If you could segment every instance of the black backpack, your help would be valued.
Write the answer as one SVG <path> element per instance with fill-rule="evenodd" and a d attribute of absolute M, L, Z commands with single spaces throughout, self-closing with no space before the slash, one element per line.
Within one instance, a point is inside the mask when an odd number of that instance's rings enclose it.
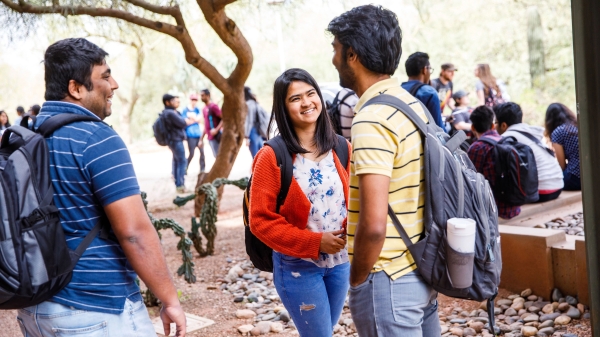
<path fill-rule="evenodd" d="M 169 137 L 169 133 L 164 115 L 164 113 L 159 113 L 159 115 L 153 125 L 153 130 L 154 136 L 158 144 L 162 146 L 166 146 L 168 145 Z"/>
<path fill-rule="evenodd" d="M 327 111 L 330 117 L 333 126 L 335 131 L 338 135 L 342 135 L 341 116 L 341 105 L 344 104 L 352 108 L 354 108 L 344 102 L 347 98 L 355 94 L 355 92 L 351 90 L 347 90 L 349 91 L 339 100 L 339 91 L 336 95 L 332 103 L 328 106 Z"/>
<path fill-rule="evenodd" d="M 495 199 L 510 205 L 519 206 L 528 203 L 534 202 L 539 199 L 538 188 L 538 175 L 536 161 L 533 152 L 529 146 L 519 142 L 513 137 L 504 137 L 499 141 L 486 137 L 481 137 L 480 140 L 494 146 L 493 155 L 495 166 L 495 184 L 493 188 Z"/>
<path fill-rule="evenodd" d="M 245 239 L 246 251 L 255 267 L 262 271 L 273 272 L 272 249 L 269 247 L 253 234 L 250 229 L 249 212 L 249 204 L 252 176 L 249 181 L 244 194 L 243 211 L 243 219 L 245 227 Z M 293 177 L 293 159 L 282 137 L 278 136 L 266 142 L 265 145 L 269 146 L 274 150 L 281 175 L 281 187 L 277 199 L 276 211 L 279 213 L 280 208 L 284 203 L 288 193 Z M 348 162 L 349 156 L 347 141 L 343 136 L 338 135 L 338 141 L 334 151 L 345 169 Z"/>
<path fill-rule="evenodd" d="M 73 252 L 68 248 L 59 216 L 59 211 L 53 201 L 54 192 L 50 174 L 49 150 L 45 139 L 60 127 L 78 121 L 100 122 L 97 118 L 67 113 L 51 117 L 41 125 L 37 133 L 20 126 L 13 126 L 6 130 L 0 143 L 0 219 L 0 244 L 2 251 L 0 262 L 0 309 L 17 309 L 35 305 L 50 299 L 70 282 L 73 270 L 80 257 L 102 228 L 103 237 L 109 233 L 100 220 Z"/>

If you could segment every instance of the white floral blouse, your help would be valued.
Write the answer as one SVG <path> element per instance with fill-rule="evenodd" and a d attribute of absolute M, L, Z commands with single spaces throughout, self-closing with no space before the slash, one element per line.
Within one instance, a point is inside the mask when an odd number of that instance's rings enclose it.
<path fill-rule="evenodd" d="M 334 159 L 332 150 L 319 162 L 313 162 L 297 153 L 293 169 L 293 176 L 305 194 L 312 205 L 307 226 L 308 230 L 315 232 L 329 232 L 336 231 L 342 228 L 343 221 L 347 216 L 347 212 L 343 185 L 335 165 Z M 345 248 L 335 254 L 320 253 L 319 259 L 303 259 L 310 261 L 323 268 L 331 268 L 349 261 L 347 249 Z"/>

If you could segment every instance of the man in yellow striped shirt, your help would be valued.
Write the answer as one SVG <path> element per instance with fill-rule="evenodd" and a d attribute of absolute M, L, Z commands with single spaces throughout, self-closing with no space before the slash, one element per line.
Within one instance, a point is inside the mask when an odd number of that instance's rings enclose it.
<path fill-rule="evenodd" d="M 437 312 L 437 293 L 423 281 L 411 256 L 387 214 L 389 203 L 413 242 L 418 242 L 423 232 L 423 212 L 425 199 L 423 147 L 418 129 L 400 110 L 384 105 L 372 105 L 362 108 L 368 100 L 380 94 L 393 95 L 406 103 L 427 122 L 421 103 L 401 87 L 397 79 L 391 78 L 398 66 L 401 54 L 401 31 L 395 14 L 379 6 L 367 5 L 355 8 L 330 21 L 328 30 L 334 37 L 334 55 L 332 61 L 339 73 L 341 86 L 352 89 L 361 98 L 356 106 L 351 133 L 353 149 L 351 170 L 348 227 L 348 250 L 351 256 L 350 307 L 359 336 L 400 336 L 405 337 L 440 336 L 440 327 Z"/>

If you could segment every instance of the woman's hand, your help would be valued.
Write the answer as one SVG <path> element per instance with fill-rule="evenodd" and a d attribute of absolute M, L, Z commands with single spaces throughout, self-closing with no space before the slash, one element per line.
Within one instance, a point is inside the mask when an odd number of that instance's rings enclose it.
<path fill-rule="evenodd" d="M 345 247 L 346 243 L 346 236 L 345 229 L 341 229 L 333 232 L 324 232 L 321 241 L 319 249 L 322 253 L 333 254 L 337 253 Z"/>

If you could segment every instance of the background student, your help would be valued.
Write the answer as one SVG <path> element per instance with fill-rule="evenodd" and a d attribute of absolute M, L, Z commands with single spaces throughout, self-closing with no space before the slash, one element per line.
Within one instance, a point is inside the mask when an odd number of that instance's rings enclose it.
<path fill-rule="evenodd" d="M 189 96 L 190 104 L 183 109 L 181 116 L 185 119 L 187 126 L 185 131 L 187 140 L 189 153 L 188 156 L 186 169 L 190 165 L 195 153 L 195 149 L 198 148 L 200 153 L 200 171 L 201 173 L 205 171 L 205 160 L 204 145 L 200 138 L 203 138 L 204 122 L 204 118 L 200 110 L 197 106 L 198 98 L 198 94 L 193 94 Z"/>
<path fill-rule="evenodd" d="M 563 170 L 564 190 L 581 190 L 579 153 L 578 130 L 578 124 L 576 115 L 567 107 L 560 103 L 553 103 L 547 108 L 545 120 L 546 135 L 551 139 L 559 164 Z"/>

